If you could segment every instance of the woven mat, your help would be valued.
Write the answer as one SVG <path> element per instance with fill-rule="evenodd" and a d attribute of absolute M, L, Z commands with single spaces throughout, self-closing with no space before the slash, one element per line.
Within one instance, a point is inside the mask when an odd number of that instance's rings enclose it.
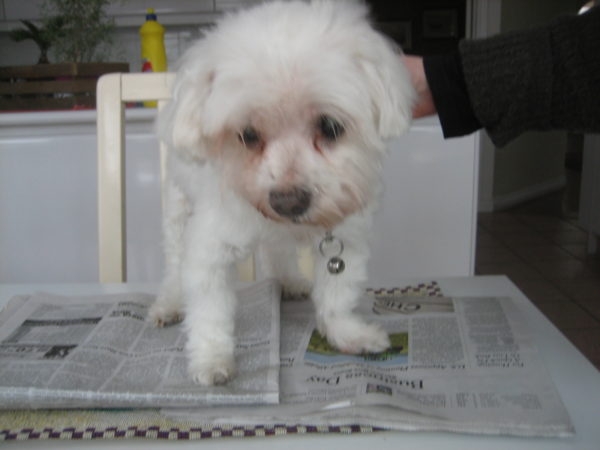
<path fill-rule="evenodd" d="M 158 409 L 153 410 L 132 410 L 124 411 L 104 410 L 51 410 L 29 411 L 8 411 L 0 412 L 0 440 L 19 440 L 70 439 L 74 440 L 142 438 L 168 440 L 193 440 L 226 437 L 253 437 L 278 436 L 290 434 L 325 433 L 339 433 L 346 434 L 372 432 L 377 430 L 373 427 L 357 425 L 330 427 L 322 427 L 282 424 L 263 426 L 215 425 L 173 421 L 161 416 Z"/>
<path fill-rule="evenodd" d="M 332 426 L 316 426 L 293 424 L 284 424 L 252 426 L 202 424 L 180 421 L 174 421 L 162 416 L 157 408 L 144 410 L 12 410 L 0 411 L 0 440 L 28 440 L 63 439 L 67 440 L 114 439 L 140 438 L 170 440 L 194 440 L 227 437 L 255 437 L 278 436 L 292 434 L 331 433 L 349 434 L 382 431 L 382 429 L 364 425 Z M 441 290 L 436 282 L 407 287 L 388 289 L 367 289 L 368 294 L 379 296 L 442 296 Z"/>

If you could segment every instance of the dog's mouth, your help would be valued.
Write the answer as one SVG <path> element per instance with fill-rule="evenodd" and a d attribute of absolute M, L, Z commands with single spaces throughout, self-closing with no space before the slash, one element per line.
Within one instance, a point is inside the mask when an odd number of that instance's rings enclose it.
<path fill-rule="evenodd" d="M 310 208 L 305 212 L 301 214 L 283 216 L 277 213 L 269 206 L 264 205 L 255 207 L 266 219 L 282 224 L 302 225 L 321 228 L 324 229 L 332 229 L 342 221 L 345 217 L 340 213 L 326 213 L 315 209 L 317 208 Z"/>
<path fill-rule="evenodd" d="M 278 223 L 287 224 L 306 225 L 328 229 L 332 229 L 358 208 L 354 202 L 337 202 L 332 199 L 326 199 L 319 195 L 319 191 L 312 191 L 306 188 L 296 186 L 289 188 L 271 190 L 266 198 L 254 206 L 266 218 Z"/>
<path fill-rule="evenodd" d="M 294 214 L 291 213 L 281 214 L 274 210 L 270 205 L 266 204 L 256 205 L 256 209 L 267 219 L 279 223 L 286 224 L 309 225 L 320 225 L 313 221 L 309 212 L 309 209 L 301 213 L 299 211 Z"/>

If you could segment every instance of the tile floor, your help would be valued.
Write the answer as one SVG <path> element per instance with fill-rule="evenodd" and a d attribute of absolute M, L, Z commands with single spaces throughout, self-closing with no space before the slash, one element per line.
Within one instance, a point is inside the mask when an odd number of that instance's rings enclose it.
<path fill-rule="evenodd" d="M 600 371 L 600 254 L 588 255 L 586 251 L 587 234 L 579 227 L 574 214 L 563 214 L 564 193 L 553 194 L 506 211 L 489 213 L 480 213 L 478 219 L 478 237 L 476 255 L 476 274 L 506 274 L 554 324 Z"/>

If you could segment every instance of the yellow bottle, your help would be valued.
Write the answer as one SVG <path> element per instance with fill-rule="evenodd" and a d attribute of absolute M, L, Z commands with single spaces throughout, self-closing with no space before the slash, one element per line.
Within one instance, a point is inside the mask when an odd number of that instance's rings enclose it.
<path fill-rule="evenodd" d="M 165 72 L 167 69 L 167 64 L 166 53 L 164 43 L 164 34 L 165 30 L 163 26 L 157 22 L 157 17 L 153 8 L 147 9 L 146 21 L 139 30 L 141 45 L 142 72 Z M 150 107 L 156 107 L 156 101 L 146 101 L 143 106 Z"/>

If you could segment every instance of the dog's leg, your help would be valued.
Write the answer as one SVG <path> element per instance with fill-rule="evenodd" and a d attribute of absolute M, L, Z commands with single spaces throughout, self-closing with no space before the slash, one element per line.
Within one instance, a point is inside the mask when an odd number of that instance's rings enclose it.
<path fill-rule="evenodd" d="M 235 262 L 246 256 L 207 231 L 201 223 L 202 218 L 200 214 L 191 216 L 185 240 L 186 244 L 181 277 L 185 311 L 185 317 L 183 323 L 187 336 L 186 350 L 188 355 L 188 366 L 191 377 L 199 384 L 206 386 L 223 383 L 232 377 L 235 369 L 234 360 L 235 337 L 234 333 L 235 311 L 237 300 L 233 284 L 232 267 Z"/>
<path fill-rule="evenodd" d="M 163 245 L 165 257 L 165 274 L 156 301 L 149 310 L 148 318 L 157 326 L 161 327 L 181 320 L 183 315 L 180 273 L 183 253 L 183 237 L 190 212 L 189 202 L 185 197 L 181 189 L 170 180 L 165 183 L 164 192 L 163 229 Z"/>
<path fill-rule="evenodd" d="M 316 309 L 317 328 L 321 334 L 327 337 L 328 342 L 339 350 L 346 353 L 379 352 L 389 347 L 390 343 L 389 338 L 385 330 L 376 324 L 368 323 L 359 315 L 353 311 L 363 294 L 363 284 L 367 278 L 367 263 L 369 255 L 369 249 L 363 232 L 366 227 L 355 226 L 333 231 L 335 236 L 344 242 L 344 250 L 341 256 L 345 263 L 345 270 L 337 274 L 330 274 L 327 268 L 329 257 L 321 255 L 317 248 L 315 252 L 315 284 L 312 296 Z"/>

